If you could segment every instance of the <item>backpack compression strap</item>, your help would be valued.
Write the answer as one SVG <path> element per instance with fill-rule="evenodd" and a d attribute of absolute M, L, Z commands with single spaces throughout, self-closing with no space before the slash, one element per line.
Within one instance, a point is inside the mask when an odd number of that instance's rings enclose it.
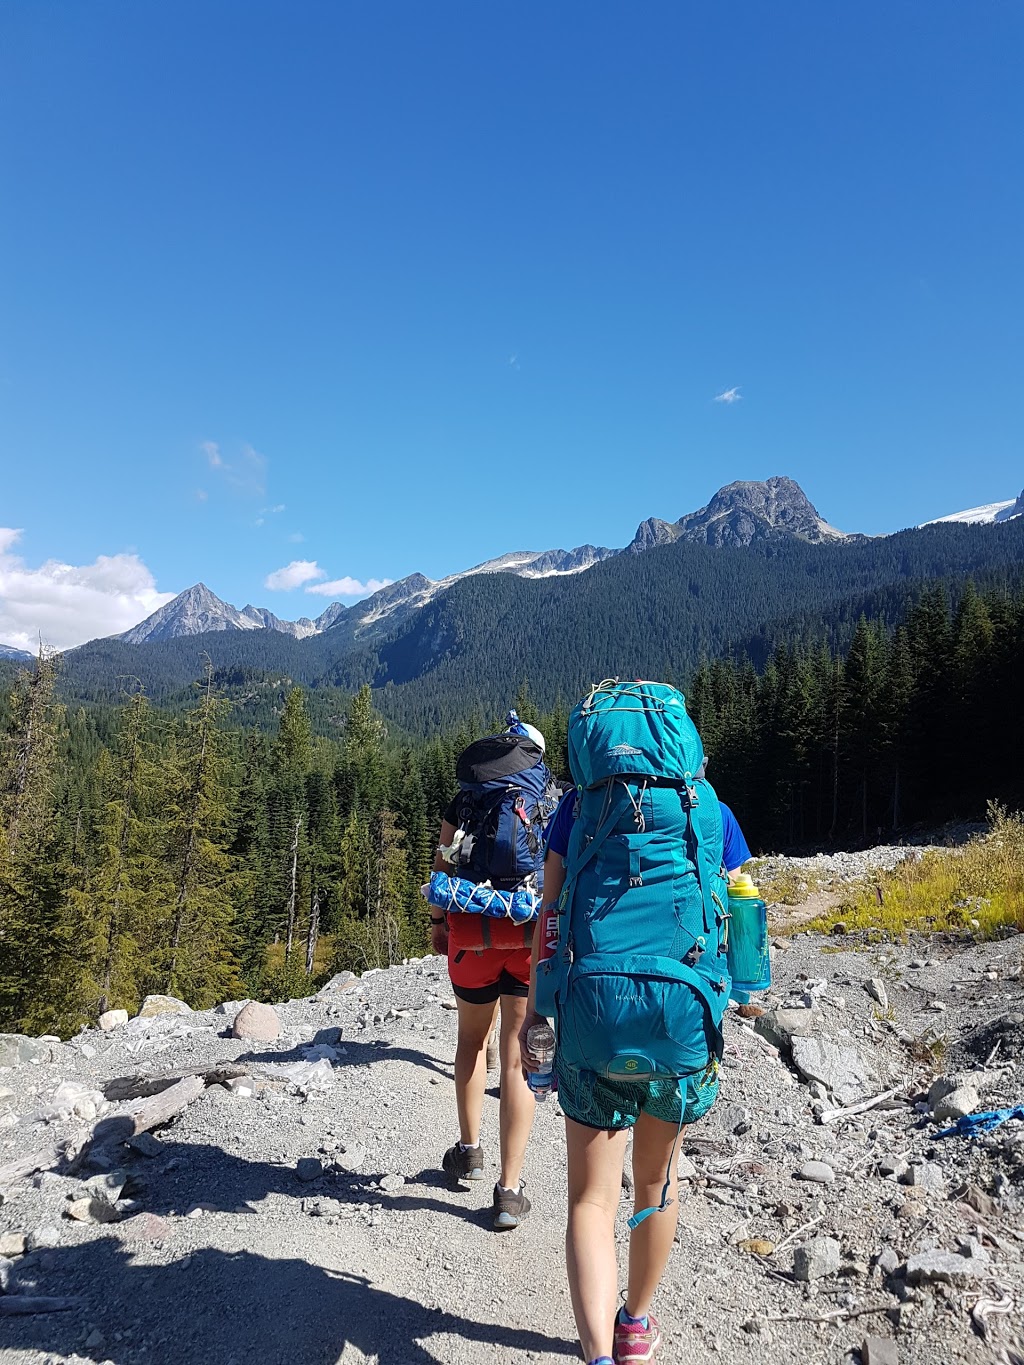
<path fill-rule="evenodd" d="M 668 1198 L 672 1172 L 676 1158 L 676 1154 L 684 1125 L 685 1107 L 684 1081 L 680 1079 L 677 1083 L 680 1105 L 680 1119 L 671 1151 L 664 1184 L 662 1190 L 660 1203 L 646 1208 L 635 1213 L 628 1219 L 627 1226 L 632 1231 L 653 1214 L 665 1210 L 673 1201 Z"/>

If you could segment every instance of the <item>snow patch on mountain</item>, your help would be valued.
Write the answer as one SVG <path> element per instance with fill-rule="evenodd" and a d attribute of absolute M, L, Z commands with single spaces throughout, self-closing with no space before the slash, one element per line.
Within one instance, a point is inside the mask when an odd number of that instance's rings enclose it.
<path fill-rule="evenodd" d="M 953 522 L 972 524 L 993 524 L 1011 520 L 1024 514 L 1024 490 L 1017 499 L 983 505 L 933 519 L 921 524 L 925 526 Z"/>

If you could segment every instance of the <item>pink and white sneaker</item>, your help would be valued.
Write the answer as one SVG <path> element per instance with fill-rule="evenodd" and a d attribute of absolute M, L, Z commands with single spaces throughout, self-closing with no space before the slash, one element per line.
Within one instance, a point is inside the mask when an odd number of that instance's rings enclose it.
<path fill-rule="evenodd" d="M 648 1325 L 646 1330 L 640 1322 L 623 1323 L 618 1316 L 615 1324 L 613 1354 L 616 1365 L 627 1365 L 627 1362 L 644 1362 L 653 1360 L 661 1341 L 660 1327 L 654 1315 L 648 1315 Z"/>

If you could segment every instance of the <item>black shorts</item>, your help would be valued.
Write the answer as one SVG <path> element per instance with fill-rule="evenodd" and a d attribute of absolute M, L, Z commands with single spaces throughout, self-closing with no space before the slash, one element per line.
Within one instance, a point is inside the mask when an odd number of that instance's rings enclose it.
<path fill-rule="evenodd" d="M 461 986 L 452 981 L 452 989 L 455 996 L 469 1003 L 476 1004 L 487 1004 L 495 1002 L 502 996 L 526 998 L 529 992 L 528 984 L 521 981 L 503 968 L 500 975 L 494 982 L 477 986 Z"/>

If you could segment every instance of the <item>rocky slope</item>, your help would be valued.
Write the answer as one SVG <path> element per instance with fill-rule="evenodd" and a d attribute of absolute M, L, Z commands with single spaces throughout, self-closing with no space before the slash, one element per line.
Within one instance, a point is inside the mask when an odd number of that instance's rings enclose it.
<path fill-rule="evenodd" d="M 0 1040 L 0 1283 L 4 1365 L 89 1361 L 130 1365 L 301 1360 L 306 1365 L 419 1365 L 578 1359 L 563 1267 L 564 1141 L 556 1100 L 539 1107 L 526 1173 L 535 1213 L 514 1235 L 489 1231 L 490 1188 L 449 1192 L 437 1168 L 455 1128 L 451 1073 L 457 1019 L 442 961 L 430 958 L 332 985 L 235 1031 L 277 1036 L 233 1038 L 237 1002 L 207 1013 L 157 1013 L 70 1040 Z M 1024 1295 L 1024 1125 L 1012 1121 L 975 1141 L 938 1135 L 962 1109 L 1008 1105 L 1022 1098 L 1024 1016 L 1020 937 L 981 946 L 932 941 L 896 947 L 802 934 L 775 942 L 775 984 L 758 1019 L 728 1015 L 721 1101 L 684 1139 L 681 1233 L 657 1304 L 666 1336 L 665 1360 L 892 1362 L 1019 1362 L 1024 1358 L 1018 1307 Z M 497 1091 L 486 1099 L 484 1137 L 489 1173 L 496 1172 Z M 178 1115 L 123 1145 L 133 1127 L 148 1127 L 147 1106 L 180 1104 Z"/>

